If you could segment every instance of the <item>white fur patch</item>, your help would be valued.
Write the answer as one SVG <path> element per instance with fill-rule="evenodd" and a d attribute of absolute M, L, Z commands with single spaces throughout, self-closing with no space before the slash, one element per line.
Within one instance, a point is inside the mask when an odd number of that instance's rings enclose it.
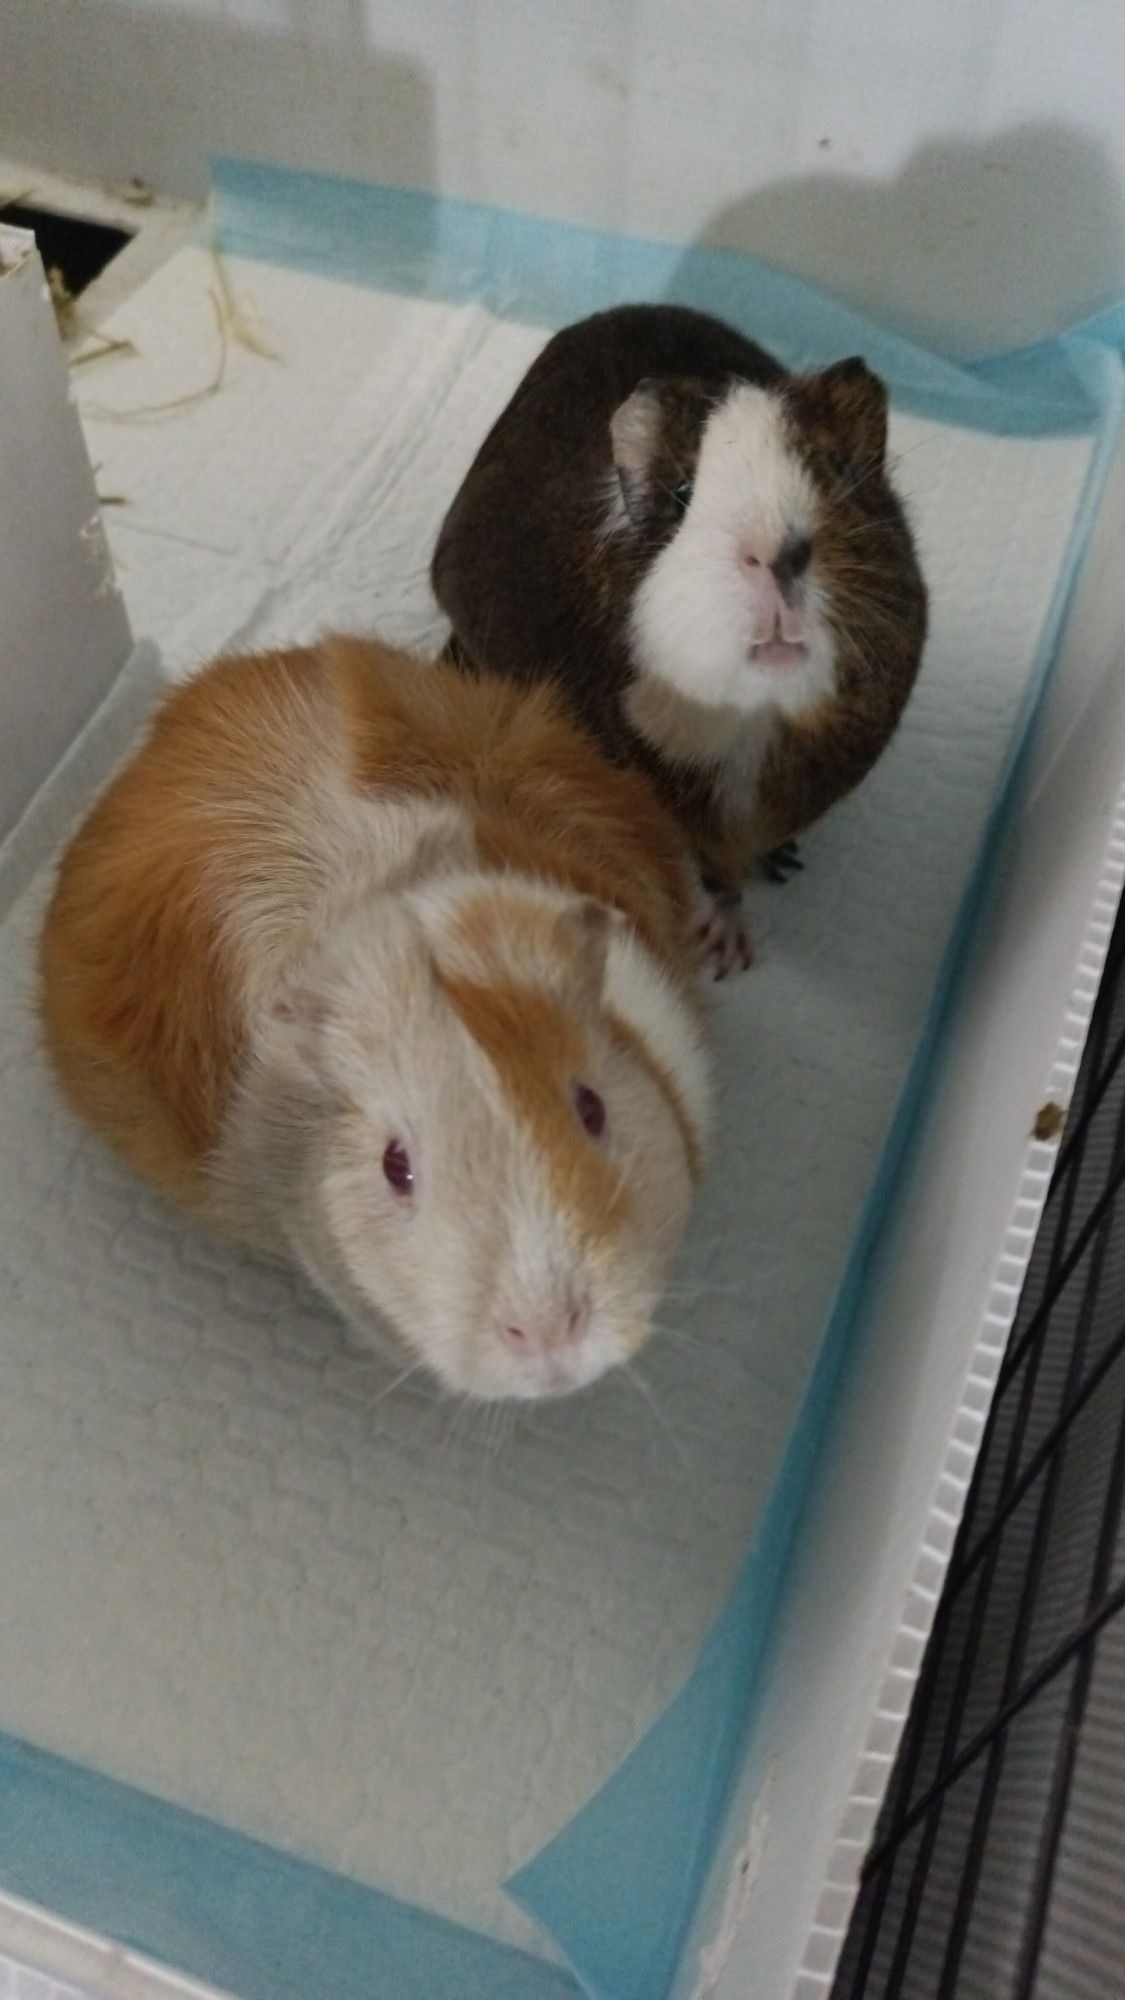
<path fill-rule="evenodd" d="M 257 891 L 228 914 L 251 929 L 256 950 L 275 968 L 300 947 L 311 955 L 301 969 L 314 1005 L 306 1022 L 288 1010 L 267 1012 L 212 1166 L 224 1217 L 261 1247 L 290 1252 L 366 1343 L 393 1341 L 455 1394 L 524 1400 L 573 1392 L 626 1359 L 646 1338 L 663 1271 L 684 1226 L 691 1193 L 690 1165 L 667 1139 L 668 1110 L 657 1092 L 626 1088 L 611 1100 L 611 1126 L 628 1167 L 632 1200 L 621 1228 L 591 1244 L 558 1199 L 536 1136 L 514 1109 L 487 1053 L 459 1025 L 432 975 L 431 957 L 471 978 L 549 980 L 558 963 L 552 928 L 526 924 L 528 908 L 557 914 L 574 906 L 574 893 L 533 876 L 503 875 L 462 865 L 463 815 L 435 801 L 344 801 L 325 787 L 322 830 L 284 859 L 289 915 Z M 652 958 L 622 929 L 611 934 L 605 995 L 671 1077 L 689 1122 L 702 1137 L 707 1059 L 691 1013 Z M 381 1161 L 391 1138 L 409 1154 L 414 1184 L 406 1199 L 389 1187 Z M 457 922 L 483 896 L 505 914 L 481 944 Z M 571 1338 L 576 1309 L 589 1317 Z"/>
<path fill-rule="evenodd" d="M 777 392 L 739 383 L 714 411 L 704 429 L 691 502 L 675 536 L 656 558 L 636 595 L 632 619 L 632 651 L 639 673 L 660 680 L 699 704 L 749 714 L 769 709 L 794 715 L 818 704 L 834 690 L 835 649 L 816 572 L 816 558 L 792 597 L 807 650 L 804 659 L 774 667 L 754 660 L 752 650 L 757 633 L 753 583 L 743 557 L 747 549 L 757 549 L 767 564 L 789 538 L 809 536 L 816 530 L 818 504 L 815 484 L 788 437 L 784 404 Z"/>
<path fill-rule="evenodd" d="M 213 888 L 228 940 L 241 965 L 244 1003 L 250 1012 L 269 1000 L 289 968 L 317 941 L 373 893 L 407 886 L 414 879 L 468 860 L 474 852 L 472 822 L 465 808 L 451 801 L 411 795 L 364 797 L 341 775 L 334 716 L 312 709 L 308 724 L 308 754 L 301 785 L 282 804 L 274 797 L 248 803 L 244 816 L 253 835 L 262 811 L 271 816 L 272 866 L 251 880 L 243 876 L 232 889 L 221 875 Z M 229 819 L 238 806 L 224 800 L 223 813 Z"/>
<path fill-rule="evenodd" d="M 607 1006 L 619 1015 L 640 1037 L 654 1059 L 678 1091 L 685 1115 L 702 1152 L 706 1144 L 710 1121 L 712 1092 L 710 1064 L 701 1026 L 659 964 L 632 933 L 624 932 L 612 936 L 608 953 L 605 998 Z"/>
<path fill-rule="evenodd" d="M 607 1006 L 634 1029 L 678 1090 L 686 1117 L 701 1148 L 705 1145 L 710 1116 L 710 1061 L 700 1024 L 656 959 L 629 928 L 614 928 L 609 941 L 604 999 Z M 451 958 L 450 935 L 465 904 L 481 896 L 482 876 L 467 871 L 444 876 L 413 892 L 409 900 L 447 966 Z M 510 876 L 507 885 L 560 912 L 573 904 L 573 893 L 536 877 Z M 513 977 L 526 976 L 529 970 L 516 933 L 510 970 Z M 468 958 L 457 969 L 470 974 L 476 969 Z M 453 965 L 466 949 L 460 945 L 452 952 Z"/>
<path fill-rule="evenodd" d="M 560 915 L 575 904 L 574 891 L 534 875 L 490 873 L 469 865 L 442 872 L 411 890 L 408 900 L 445 972 L 471 978 L 494 980 L 500 972 L 517 981 L 536 975 L 536 966 L 529 958 L 529 942 L 517 924 L 507 933 L 500 927 L 490 935 L 488 956 L 482 961 L 478 948 L 457 931 L 468 908 L 483 901 L 509 895 L 538 910 Z"/>

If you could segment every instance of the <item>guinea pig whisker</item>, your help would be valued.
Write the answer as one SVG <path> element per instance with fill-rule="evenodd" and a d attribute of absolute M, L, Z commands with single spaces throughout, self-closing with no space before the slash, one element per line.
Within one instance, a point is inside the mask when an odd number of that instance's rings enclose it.
<path fill-rule="evenodd" d="M 902 446 L 892 452 L 876 455 L 871 463 L 876 470 L 881 467 L 889 479 L 898 472 L 903 462 L 912 457 L 919 451 L 926 448 L 931 448 L 940 441 L 936 433 L 916 439 L 913 444 Z"/>
<path fill-rule="evenodd" d="M 457 1405 L 451 1419 L 448 1434 L 448 1446 L 458 1448 L 459 1454 L 467 1458 L 467 1448 L 477 1445 L 480 1440 L 480 1424 L 478 1420 L 481 1416 L 479 1405 L 474 1407 L 472 1398 L 462 1395 L 457 1398 Z"/>
<path fill-rule="evenodd" d="M 412 1439 L 416 1448 L 427 1452 L 439 1442 L 448 1410 L 448 1396 L 438 1385 L 434 1397 L 418 1412 L 418 1423 Z"/>
<path fill-rule="evenodd" d="M 473 1416 L 479 1416 L 479 1424 L 474 1425 L 468 1434 L 474 1446 L 479 1447 L 476 1455 L 475 1486 L 478 1504 L 483 1511 L 488 1505 L 495 1487 L 501 1450 L 510 1435 L 511 1405 L 503 1402 L 492 1402 L 476 1406 Z"/>
<path fill-rule="evenodd" d="M 662 1319 L 656 1323 L 660 1331 L 687 1344 L 697 1344 L 710 1337 L 710 1329 L 696 1324 L 693 1317 L 689 1323 L 679 1320 L 672 1322 Z M 680 1301 L 671 1301 L 683 1311 L 692 1315 L 698 1307 L 708 1305 L 721 1305 L 733 1300 L 741 1302 L 740 1294 L 733 1290 L 723 1292 L 708 1292 Z"/>
<path fill-rule="evenodd" d="M 833 480 L 828 487 L 828 501 L 849 499 L 870 480 L 886 470 L 883 458 L 874 457 Z"/>
<path fill-rule="evenodd" d="M 880 655 L 872 645 L 858 637 L 853 628 L 849 628 L 845 625 L 842 632 L 839 636 L 853 657 L 872 674 L 877 674 L 880 669 Z"/>
<path fill-rule="evenodd" d="M 479 1426 L 474 1433 L 474 1442 L 480 1443 L 485 1460 L 492 1458 L 497 1430 L 498 1414 L 504 1407 L 503 1403 L 492 1402 L 484 1405 L 479 1414 L 480 1418 Z"/>
<path fill-rule="evenodd" d="M 511 1403 L 499 1403 L 495 1406 L 492 1447 L 492 1457 L 494 1465 L 498 1465 L 501 1453 L 506 1446 L 511 1442 L 515 1427 L 515 1409 Z"/>
<path fill-rule="evenodd" d="M 915 440 L 913 444 L 901 446 L 892 454 L 888 455 L 886 462 L 890 470 L 897 471 L 903 461 L 914 456 L 917 452 L 925 448 L 931 448 L 942 442 L 940 435 L 935 432 Z"/>
<path fill-rule="evenodd" d="M 859 640 L 853 630 L 848 636 L 848 642 L 853 652 L 860 662 L 873 676 L 877 676 L 883 669 L 885 663 L 874 645 Z"/>
<path fill-rule="evenodd" d="M 847 600 L 849 610 L 857 615 L 857 622 L 867 623 L 866 612 L 869 606 L 872 617 L 901 621 L 902 613 L 899 606 L 871 586 L 879 581 L 874 574 L 869 582 L 865 579 L 863 571 L 852 571 L 842 564 L 836 572 L 837 596 Z"/>
<path fill-rule="evenodd" d="M 853 473 L 837 481 L 830 489 L 829 497 L 847 498 L 870 480 L 881 476 L 889 482 L 894 478 L 903 461 L 925 446 L 933 444 L 936 440 L 930 437 L 925 437 L 893 454 L 876 454 L 856 467 Z"/>
<path fill-rule="evenodd" d="M 864 549 L 858 552 L 848 549 L 848 544 L 859 538 L 852 536 L 847 537 L 840 535 L 825 539 L 829 547 L 847 549 L 841 569 L 841 574 L 859 577 L 885 578 L 885 567 L 874 561 L 875 550 Z"/>
<path fill-rule="evenodd" d="M 463 1437 L 463 1428 L 471 1408 L 471 1398 L 463 1392 L 454 1399 L 451 1414 L 446 1426 L 438 1451 L 439 1458 L 444 1458 L 452 1446 Z"/>
<path fill-rule="evenodd" d="M 651 1384 L 630 1361 L 626 1360 L 621 1364 L 624 1375 L 634 1388 L 651 1413 L 658 1427 L 667 1438 L 682 1468 L 687 1472 L 693 1468 L 682 1443 L 663 1409 Z"/>
<path fill-rule="evenodd" d="M 689 1272 L 679 1279 L 673 1278 L 663 1289 L 663 1297 L 695 1295 L 702 1289 L 735 1291 L 745 1289 L 745 1282 L 737 1279 L 725 1280 L 721 1277 L 722 1264 L 714 1275 L 708 1271 Z M 729 1244 L 718 1239 L 711 1243 L 700 1241 L 698 1247 L 704 1250 L 729 1250 Z"/>
<path fill-rule="evenodd" d="M 873 629 L 873 637 L 880 637 L 892 646 L 901 644 L 905 634 L 901 619 L 892 614 L 882 612 L 866 601 L 863 608 L 865 625 Z M 849 625 L 846 637 L 847 643 L 857 650 L 861 650 L 862 642 L 856 637 L 856 629 L 859 622 L 858 606 L 856 620 Z"/>
<path fill-rule="evenodd" d="M 370 1405 L 373 1410 L 396 1393 L 409 1380 L 423 1371 L 425 1364 L 418 1360 L 399 1373 L 379 1392 Z"/>
<path fill-rule="evenodd" d="M 663 1297 L 670 1303 L 684 1303 L 695 1304 L 710 1298 L 741 1297 L 746 1295 L 746 1286 L 737 1282 L 727 1283 L 714 1283 L 704 1278 L 692 1283 L 666 1288 Z"/>
<path fill-rule="evenodd" d="M 697 1330 L 653 1322 L 650 1327 L 651 1334 L 661 1343 L 669 1342 L 678 1348 L 696 1352 L 703 1344 L 701 1335 Z"/>
<path fill-rule="evenodd" d="M 857 541 L 864 541 L 870 544 L 877 541 L 883 529 L 897 526 L 897 516 L 887 515 L 866 515 L 862 521 L 844 528 L 838 527 L 834 522 L 830 524 L 828 539 L 834 548 Z"/>
<path fill-rule="evenodd" d="M 454 1438 L 464 1415 L 464 1406 L 468 1400 L 464 1394 L 451 1392 L 442 1387 L 439 1394 L 427 1412 L 428 1422 L 419 1435 L 418 1443 L 434 1449 L 438 1458 L 443 1458 Z"/>
<path fill-rule="evenodd" d="M 711 1329 L 694 1324 L 673 1323 L 666 1320 L 650 1323 L 650 1333 L 660 1341 L 669 1341 L 681 1348 L 697 1349 L 709 1338 Z"/>
<path fill-rule="evenodd" d="M 848 609 L 859 615 L 870 609 L 872 616 L 886 620 L 901 616 L 898 605 L 891 599 L 871 590 L 869 580 L 879 583 L 879 573 L 865 565 L 844 561 L 834 571 L 838 595 L 847 601 Z"/>
<path fill-rule="evenodd" d="M 862 575 L 858 578 L 850 571 L 842 568 L 836 572 L 837 602 L 842 603 L 853 617 L 856 624 L 864 626 L 877 625 L 885 630 L 901 633 L 904 629 L 902 615 L 898 607 L 882 600 L 871 590 L 862 591 Z M 858 581 L 861 587 L 860 592 L 851 587 Z"/>

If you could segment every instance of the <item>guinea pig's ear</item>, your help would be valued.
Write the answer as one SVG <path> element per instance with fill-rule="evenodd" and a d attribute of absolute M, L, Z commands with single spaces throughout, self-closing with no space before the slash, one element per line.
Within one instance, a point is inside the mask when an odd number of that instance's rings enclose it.
<path fill-rule="evenodd" d="M 650 472 L 661 430 L 661 403 L 658 383 L 647 377 L 614 412 L 609 423 L 613 455 L 623 501 L 630 518 L 637 525 L 642 524 L 646 515 Z"/>
<path fill-rule="evenodd" d="M 274 1054 L 283 1054 L 289 1066 L 307 1082 L 315 1082 L 330 1091 L 338 1085 L 332 1058 L 335 1011 L 330 997 L 314 985 L 300 980 L 294 980 L 284 986 L 269 1005 L 269 1023 Z"/>
<path fill-rule="evenodd" d="M 623 920 L 603 904 L 591 898 L 585 898 L 564 908 L 555 919 L 553 937 L 556 952 L 565 970 L 568 992 L 581 1008 L 595 1008 L 600 1001 L 604 987 L 608 949 L 612 932 Z"/>
<path fill-rule="evenodd" d="M 805 399 L 815 419 L 831 432 L 858 469 L 881 467 L 886 450 L 888 397 L 885 385 L 866 365 L 861 357 L 852 357 L 834 364 L 809 381 Z"/>

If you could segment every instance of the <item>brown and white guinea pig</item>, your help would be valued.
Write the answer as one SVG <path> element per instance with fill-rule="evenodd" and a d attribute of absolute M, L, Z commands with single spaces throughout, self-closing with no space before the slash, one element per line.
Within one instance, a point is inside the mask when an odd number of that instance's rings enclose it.
<path fill-rule="evenodd" d="M 845 360 L 816 375 L 795 375 L 729 326 L 688 309 L 637 304 L 605 312 L 560 332 L 544 348 L 483 443 L 442 526 L 432 569 L 435 592 L 454 629 L 450 655 L 463 666 L 503 670 L 526 682 L 553 679 L 613 758 L 644 764 L 689 827 L 724 922 L 711 936 L 721 955 L 747 956 L 737 905 L 749 864 L 787 845 L 863 777 L 893 734 L 917 672 L 926 626 L 926 594 L 909 527 L 885 467 L 887 393 L 860 359 Z"/>
<path fill-rule="evenodd" d="M 139 1171 L 225 1233 L 296 1261 L 368 1343 L 389 1327 L 402 1351 L 451 1390 L 482 1399 L 546 1397 L 578 1389 L 631 1356 L 646 1339 L 665 1270 L 681 1235 L 703 1158 L 710 1068 L 685 938 L 692 869 L 679 827 L 643 778 L 614 768 L 543 691 L 432 668 L 374 643 L 334 638 L 312 649 L 221 661 L 168 696 L 142 745 L 89 815 L 65 854 L 41 942 L 41 1013 L 54 1070 L 71 1102 Z"/>

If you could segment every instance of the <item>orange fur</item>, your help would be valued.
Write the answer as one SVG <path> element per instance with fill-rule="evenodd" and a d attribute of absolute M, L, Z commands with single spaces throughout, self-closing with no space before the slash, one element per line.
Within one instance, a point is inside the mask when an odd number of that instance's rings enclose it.
<path fill-rule="evenodd" d="M 547 688 L 524 690 L 495 676 L 473 681 L 440 663 L 421 676 L 402 673 L 403 656 L 357 640 L 334 639 L 325 650 L 344 674 L 355 730 L 359 782 L 462 801 L 473 813 L 481 863 L 536 875 L 622 910 L 653 950 L 688 976 L 687 889 L 683 837 L 647 780 L 634 771 L 612 767 L 592 741 L 568 720 Z"/>
<path fill-rule="evenodd" d="M 626 1050 L 649 1074 L 668 1103 L 679 1131 L 692 1181 L 697 1185 L 702 1177 L 704 1161 L 701 1141 L 689 1118 L 679 1089 L 665 1066 L 659 1062 L 641 1035 L 627 1022 L 616 1013 L 608 1013 L 607 1019 L 611 1034 L 620 1047 Z"/>
<path fill-rule="evenodd" d="M 169 695 L 154 719 L 148 739 L 99 801 L 64 857 L 41 943 L 41 1009 L 50 1056 L 71 1099 L 140 1169 L 189 1202 L 200 1197 L 199 1162 L 215 1141 L 241 1050 L 243 1028 L 234 955 L 221 930 L 222 901 L 238 878 L 251 879 L 274 857 L 271 809 L 294 783 L 301 764 L 301 674 L 312 665 L 309 654 L 224 662 Z"/>
<path fill-rule="evenodd" d="M 138 1168 L 184 1202 L 201 1203 L 207 1190 L 202 1164 L 216 1141 L 244 1049 L 249 1001 L 245 955 L 224 921 L 226 911 L 276 881 L 274 923 L 268 906 L 253 946 L 272 962 L 295 950 L 293 913 L 332 891 L 310 830 L 317 808 L 318 762 L 365 793 L 447 799 L 468 809 L 485 869 L 528 872 L 619 908 L 690 994 L 684 856 L 676 825 L 639 774 L 613 769 L 539 689 L 527 695 L 498 680 L 472 681 L 443 666 L 423 670 L 414 659 L 374 643 L 335 638 L 319 648 L 222 661 L 168 695 L 144 743 L 92 812 L 64 857 L 41 943 L 41 1007 L 49 1053 L 71 1100 Z M 617 1196 L 592 1168 L 589 1147 L 561 1135 L 532 1070 L 549 1048 L 551 1075 L 575 1075 L 575 1054 L 543 1007 L 532 1025 L 525 994 L 474 996 L 466 987 L 459 1001 L 524 1109 L 549 1141 L 553 1168 L 593 1230 L 616 1213 Z"/>
<path fill-rule="evenodd" d="M 570 1089 L 587 1067 L 585 1041 L 563 1009 L 530 986 L 481 986 L 470 980 L 446 977 L 442 985 L 460 1019 L 489 1058 L 513 1107 L 535 1137 L 538 1154 L 547 1165 L 554 1204 L 576 1222 L 587 1247 L 613 1242 L 629 1210 L 629 1199 L 618 1172 L 590 1146 L 574 1116 Z"/>

